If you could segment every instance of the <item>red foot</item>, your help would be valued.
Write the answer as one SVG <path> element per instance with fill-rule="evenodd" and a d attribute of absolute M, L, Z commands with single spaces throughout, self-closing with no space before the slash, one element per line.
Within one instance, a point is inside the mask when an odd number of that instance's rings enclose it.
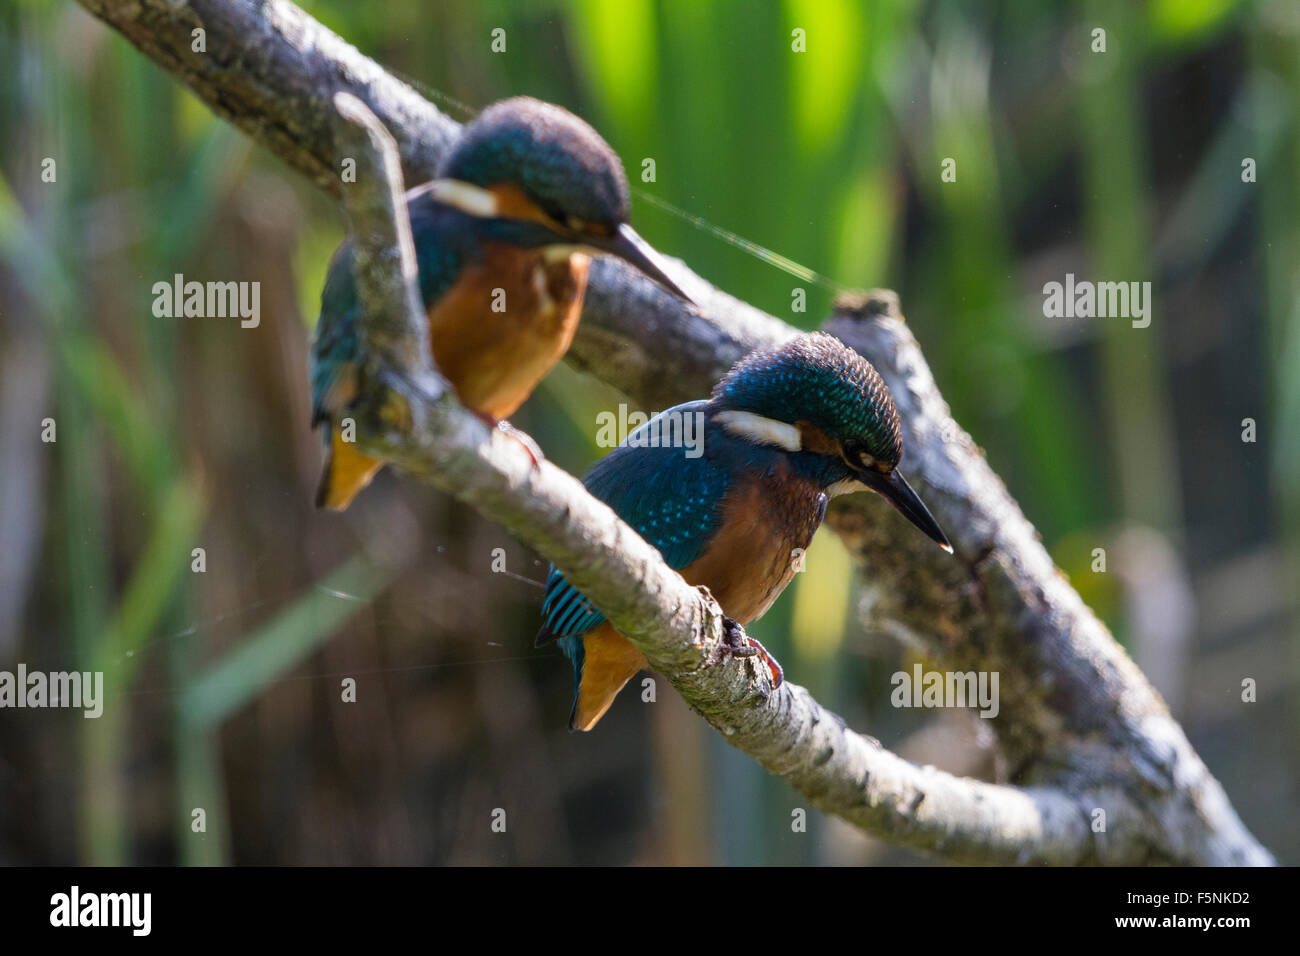
<path fill-rule="evenodd" d="M 538 466 L 545 457 L 537 443 L 526 433 L 518 429 L 507 421 L 495 419 L 488 415 L 481 413 L 474 413 L 490 427 L 497 429 L 520 444 L 528 455 L 534 467 Z"/>
<path fill-rule="evenodd" d="M 747 635 L 738 623 L 728 618 L 724 622 L 723 646 L 725 653 L 735 657 L 744 658 L 762 655 L 769 671 L 774 689 L 780 686 L 784 680 L 783 669 L 779 663 L 763 646 L 759 641 Z"/>
<path fill-rule="evenodd" d="M 517 441 L 524 449 L 531 459 L 533 466 L 537 467 L 544 458 L 542 451 L 535 441 L 526 433 L 516 428 L 507 421 L 502 420 L 497 423 L 497 428 L 503 433 Z"/>

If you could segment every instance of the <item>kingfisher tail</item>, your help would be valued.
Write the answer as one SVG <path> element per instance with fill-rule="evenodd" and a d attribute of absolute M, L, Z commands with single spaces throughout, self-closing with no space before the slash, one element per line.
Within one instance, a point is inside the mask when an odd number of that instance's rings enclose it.
<path fill-rule="evenodd" d="M 325 458 L 316 498 L 316 507 L 340 511 L 346 509 L 354 498 L 373 478 L 383 464 L 381 460 L 365 455 L 356 448 L 355 444 L 342 440 L 337 428 L 327 423 Z"/>
<path fill-rule="evenodd" d="M 579 637 L 562 639 L 562 644 L 566 641 L 579 642 L 575 662 L 576 689 L 570 719 L 570 730 L 589 731 L 602 718 L 619 692 L 636 673 L 648 666 L 646 659 L 631 643 L 606 622 L 594 630 Z"/>

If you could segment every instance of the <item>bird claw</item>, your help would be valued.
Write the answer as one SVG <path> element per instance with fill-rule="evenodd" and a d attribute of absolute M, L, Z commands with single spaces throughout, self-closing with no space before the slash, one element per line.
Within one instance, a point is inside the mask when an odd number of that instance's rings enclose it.
<path fill-rule="evenodd" d="M 784 682 L 784 674 L 781 665 L 765 648 L 759 641 L 748 635 L 738 623 L 729 618 L 724 618 L 723 637 L 721 648 L 724 657 L 748 658 L 761 655 L 768 669 L 774 690 Z"/>
<path fill-rule="evenodd" d="M 534 467 L 538 466 L 545 457 L 537 443 L 525 432 L 517 428 L 505 419 L 498 420 L 484 414 L 478 415 L 488 426 L 493 428 L 519 443 L 528 455 Z"/>
<path fill-rule="evenodd" d="M 529 456 L 534 467 L 538 466 L 545 457 L 537 443 L 525 432 L 517 428 L 505 420 L 500 420 L 496 427 L 504 434 L 518 442 Z"/>

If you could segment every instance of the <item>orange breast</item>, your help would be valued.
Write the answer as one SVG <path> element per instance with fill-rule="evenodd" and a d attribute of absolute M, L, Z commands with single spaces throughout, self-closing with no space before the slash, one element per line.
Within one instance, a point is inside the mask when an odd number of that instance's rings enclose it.
<path fill-rule="evenodd" d="M 549 264 L 540 252 L 489 242 L 484 259 L 468 269 L 428 312 L 434 360 L 466 406 L 498 420 L 511 415 L 568 349 L 579 322 L 590 259 L 579 252 Z"/>
<path fill-rule="evenodd" d="M 705 553 L 680 572 L 690 584 L 708 586 L 727 616 L 744 625 L 762 616 L 794 577 L 800 554 L 808 548 L 822 517 L 821 492 L 813 483 L 794 475 L 784 462 L 776 475 L 752 481 L 729 496 L 719 530 Z"/>
<path fill-rule="evenodd" d="M 764 614 L 796 574 L 797 549 L 807 549 L 824 513 L 820 489 L 797 476 L 785 465 L 764 484 L 754 481 L 729 497 L 720 529 L 706 553 L 680 572 L 690 584 L 708 586 L 727 616 L 745 625 Z M 582 676 L 571 724 L 574 729 L 590 730 L 609 707 L 620 690 L 647 663 L 639 651 L 607 622 L 583 636 L 585 655 Z"/>

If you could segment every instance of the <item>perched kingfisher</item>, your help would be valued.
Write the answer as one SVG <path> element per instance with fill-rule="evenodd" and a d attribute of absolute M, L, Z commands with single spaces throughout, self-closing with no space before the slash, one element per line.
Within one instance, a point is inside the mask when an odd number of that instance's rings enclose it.
<path fill-rule="evenodd" d="M 782 347 L 750 353 L 717 384 L 710 400 L 685 403 L 656 416 L 629 436 L 590 471 L 583 484 L 658 550 L 689 584 L 707 586 L 727 616 L 743 625 L 763 615 L 792 579 L 833 495 L 868 489 L 879 493 L 919 529 L 951 554 L 952 548 L 943 531 L 897 469 L 903 448 L 899 417 L 888 389 L 870 362 L 832 336 L 817 333 L 800 336 Z M 590 731 L 628 680 L 647 665 L 644 656 L 552 565 L 547 582 L 537 647 L 556 639 L 573 665 L 576 685 L 569 728 Z M 686 415 L 703 422 L 702 454 L 691 457 L 667 438 Z M 755 641 L 765 658 L 779 682 L 780 670 Z"/>
<path fill-rule="evenodd" d="M 629 200 L 627 180 L 617 155 L 589 125 L 561 108 L 529 98 L 514 98 L 494 104 L 467 125 L 433 181 L 407 192 L 407 202 L 418 263 L 420 292 L 427 312 L 433 358 L 464 404 L 491 424 L 502 426 L 569 347 L 579 323 L 591 252 L 617 255 L 689 302 L 663 270 L 655 253 L 628 224 Z M 344 242 L 335 254 L 326 276 L 312 357 L 313 426 L 324 427 L 325 462 L 316 505 L 343 510 L 383 465 L 343 439 L 337 424 L 356 397 L 359 348 L 356 325 L 361 313 L 353 276 L 351 242 Z"/>

